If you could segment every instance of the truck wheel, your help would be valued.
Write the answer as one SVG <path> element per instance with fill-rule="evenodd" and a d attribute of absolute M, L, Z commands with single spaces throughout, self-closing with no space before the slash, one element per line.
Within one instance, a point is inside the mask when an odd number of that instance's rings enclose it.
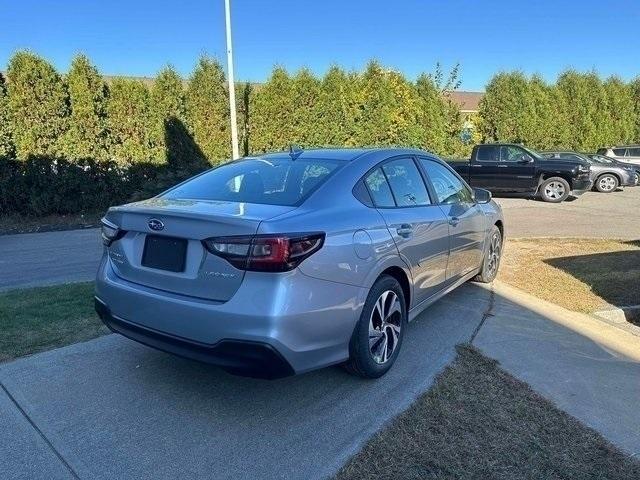
<path fill-rule="evenodd" d="M 560 177 L 552 177 L 543 181 L 539 188 L 539 193 L 542 200 L 546 202 L 555 203 L 559 203 L 565 200 L 570 195 L 570 185 L 566 180 Z"/>
<path fill-rule="evenodd" d="M 598 192 L 605 193 L 609 193 L 614 191 L 618 188 L 619 182 L 616 176 L 611 174 L 604 174 L 597 178 L 595 183 L 595 187 Z"/>

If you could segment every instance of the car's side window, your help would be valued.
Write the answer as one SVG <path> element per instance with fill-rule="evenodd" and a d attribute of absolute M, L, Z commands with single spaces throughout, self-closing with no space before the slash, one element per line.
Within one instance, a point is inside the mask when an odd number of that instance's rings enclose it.
<path fill-rule="evenodd" d="M 435 161 L 424 158 L 420 159 L 429 179 L 435 190 L 437 197 L 439 203 L 449 204 L 460 203 L 473 203 L 473 197 L 472 193 L 466 185 L 452 172 L 446 167 Z"/>
<path fill-rule="evenodd" d="M 626 148 L 615 148 L 614 147 L 613 152 L 616 156 L 625 156 L 626 150 Z"/>
<path fill-rule="evenodd" d="M 390 185 L 397 207 L 416 206 L 427 205 L 431 203 L 427 191 L 426 186 L 418 169 L 412 158 L 402 158 L 384 163 L 382 166 L 383 171 Z"/>
<path fill-rule="evenodd" d="M 395 207 L 395 202 L 385 175 L 380 168 L 377 168 L 364 179 L 376 207 Z"/>
<path fill-rule="evenodd" d="M 635 157 L 639 157 L 640 155 L 640 148 L 629 148 L 628 151 L 628 156 Z"/>

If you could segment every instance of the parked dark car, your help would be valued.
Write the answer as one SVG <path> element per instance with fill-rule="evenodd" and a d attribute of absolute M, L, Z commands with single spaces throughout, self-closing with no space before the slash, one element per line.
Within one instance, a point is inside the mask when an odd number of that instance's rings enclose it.
<path fill-rule="evenodd" d="M 593 188 L 599 192 L 604 193 L 610 193 L 622 186 L 636 186 L 635 169 L 632 167 L 626 167 L 605 163 L 594 159 L 588 156 L 576 152 L 566 151 L 552 151 L 550 152 L 541 152 L 545 157 L 553 159 L 564 159 L 578 161 L 587 161 L 591 167 L 591 176 L 594 185 Z"/>
<path fill-rule="evenodd" d="M 471 159 L 462 161 L 449 161 L 450 165 L 472 186 L 485 189 L 495 193 L 520 193 L 530 195 L 537 195 L 546 202 L 559 203 L 566 199 L 570 194 L 577 196 L 591 189 L 590 166 L 586 160 L 580 161 L 547 158 L 532 150 L 516 144 L 483 144 L 473 147 Z"/>
<path fill-rule="evenodd" d="M 634 179 L 636 185 L 640 184 L 640 164 L 636 164 L 625 161 L 618 160 L 612 157 L 595 153 L 597 154 L 584 154 L 588 156 L 588 157 L 600 162 L 608 164 L 612 164 L 626 168 L 632 168 L 634 171 Z"/>

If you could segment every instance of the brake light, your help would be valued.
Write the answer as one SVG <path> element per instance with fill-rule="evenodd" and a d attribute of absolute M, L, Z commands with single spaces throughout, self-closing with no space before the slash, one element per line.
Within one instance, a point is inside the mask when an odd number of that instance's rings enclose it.
<path fill-rule="evenodd" d="M 289 271 L 295 268 L 304 260 L 321 248 L 325 237 L 324 233 L 299 233 L 294 234 L 259 235 L 251 236 L 223 237 L 210 238 L 203 241 L 205 248 L 213 254 L 223 258 L 238 269 L 254 271 L 279 272 Z"/>

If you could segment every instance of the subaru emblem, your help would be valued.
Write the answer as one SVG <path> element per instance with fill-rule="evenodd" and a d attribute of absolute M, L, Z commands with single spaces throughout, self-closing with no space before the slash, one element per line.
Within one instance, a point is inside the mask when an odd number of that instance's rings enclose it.
<path fill-rule="evenodd" d="M 164 229 L 164 224 L 161 220 L 153 218 L 155 219 L 149 219 L 148 225 L 150 229 L 156 231 L 160 231 Z"/>

